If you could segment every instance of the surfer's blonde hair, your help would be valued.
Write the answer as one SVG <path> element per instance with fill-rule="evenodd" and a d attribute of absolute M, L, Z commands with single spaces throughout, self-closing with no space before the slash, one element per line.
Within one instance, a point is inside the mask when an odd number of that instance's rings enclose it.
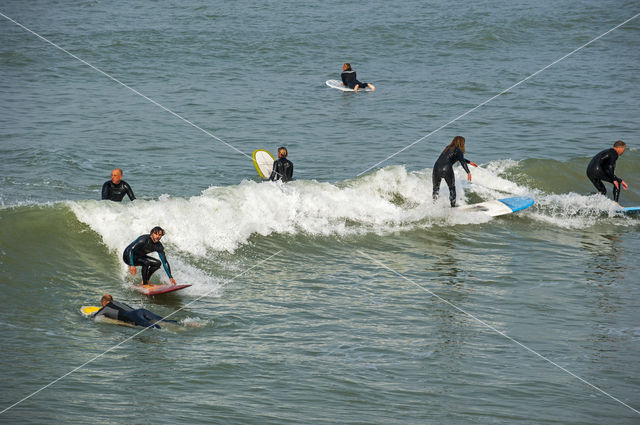
<path fill-rule="evenodd" d="M 286 158 L 288 154 L 287 148 L 285 147 L 280 147 L 279 146 L 278 151 L 279 156 L 285 157 Z"/>

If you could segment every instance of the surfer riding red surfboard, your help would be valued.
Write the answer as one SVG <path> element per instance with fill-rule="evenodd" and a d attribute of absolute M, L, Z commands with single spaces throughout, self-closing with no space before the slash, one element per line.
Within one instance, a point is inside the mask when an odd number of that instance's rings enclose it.
<path fill-rule="evenodd" d="M 161 227 L 157 226 L 150 230 L 150 234 L 140 235 L 137 239 L 127 246 L 123 253 L 123 261 L 129 265 L 129 270 L 132 275 L 136 275 L 136 266 L 141 266 L 142 280 L 142 285 L 148 285 L 150 278 L 155 271 L 159 269 L 162 264 L 172 284 L 178 285 L 172 276 L 170 267 L 165 255 L 163 246 L 160 241 L 166 232 Z M 147 255 L 152 252 L 157 252 L 161 261 Z"/>

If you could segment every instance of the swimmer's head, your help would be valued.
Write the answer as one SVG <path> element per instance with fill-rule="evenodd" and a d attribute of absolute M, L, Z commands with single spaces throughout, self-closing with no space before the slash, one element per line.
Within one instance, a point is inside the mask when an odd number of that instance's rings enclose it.
<path fill-rule="evenodd" d="M 283 147 L 279 147 L 278 150 L 278 157 L 281 158 L 286 158 L 288 154 L 287 148 Z"/>
<path fill-rule="evenodd" d="M 111 175 L 111 181 L 115 184 L 119 184 L 122 178 L 123 173 L 121 169 L 120 168 L 116 168 L 112 170 Z"/>

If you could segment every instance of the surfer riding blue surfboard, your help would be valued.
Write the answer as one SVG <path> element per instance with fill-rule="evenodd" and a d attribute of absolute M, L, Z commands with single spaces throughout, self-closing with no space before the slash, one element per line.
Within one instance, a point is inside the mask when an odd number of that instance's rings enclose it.
<path fill-rule="evenodd" d="M 433 168 L 432 176 L 433 190 L 433 195 L 434 202 L 439 196 L 439 192 L 441 181 L 443 178 L 449 187 L 450 196 L 449 196 L 451 207 L 456 207 L 456 192 L 454 171 L 453 166 L 456 162 L 460 163 L 466 172 L 468 181 L 472 180 L 470 172 L 467 163 L 477 168 L 477 164 L 464 158 L 465 148 L 465 139 L 461 136 L 455 136 L 450 144 L 446 146 L 437 160 Z"/>
<path fill-rule="evenodd" d="M 615 168 L 618 157 L 622 155 L 626 148 L 626 144 L 621 139 L 614 143 L 612 148 L 605 149 L 594 156 L 588 164 L 586 173 L 589 179 L 597 189 L 599 193 L 606 196 L 607 190 L 602 182 L 605 181 L 613 184 L 613 200 L 617 203 L 619 202 L 620 188 L 627 190 L 628 186 L 626 182 L 615 174 Z"/>
<path fill-rule="evenodd" d="M 177 284 L 172 276 L 170 267 L 165 255 L 163 246 L 160 241 L 166 232 L 161 227 L 157 226 L 152 228 L 149 234 L 142 235 L 126 247 L 123 253 L 123 260 L 129 267 L 130 273 L 135 276 L 136 274 L 136 266 L 141 266 L 142 281 L 141 285 L 149 285 L 149 280 L 155 271 L 159 269 L 162 265 L 173 286 Z M 147 255 L 152 252 L 157 252 L 159 256 L 160 261 Z"/>
<path fill-rule="evenodd" d="M 350 63 L 344 63 L 343 65 L 341 77 L 342 82 L 335 80 L 329 80 L 325 83 L 330 87 L 338 89 L 344 91 L 352 91 L 357 93 L 359 90 L 370 91 L 375 91 L 375 87 L 372 83 L 361 82 L 357 80 L 356 76 L 356 72 L 351 67 Z"/>

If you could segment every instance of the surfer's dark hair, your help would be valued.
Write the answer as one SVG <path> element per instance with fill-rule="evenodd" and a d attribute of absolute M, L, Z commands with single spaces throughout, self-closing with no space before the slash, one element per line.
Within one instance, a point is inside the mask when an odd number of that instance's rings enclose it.
<path fill-rule="evenodd" d="M 460 149 L 460 150 L 464 155 L 465 151 L 465 138 L 461 136 L 455 136 L 452 141 L 444 150 L 445 151 L 452 150 L 456 148 Z"/>
<path fill-rule="evenodd" d="M 613 146 L 614 148 L 617 147 L 625 147 L 626 145 L 626 143 L 621 140 L 619 140 L 615 142 Z"/>
<path fill-rule="evenodd" d="M 150 232 L 150 234 L 153 234 L 162 233 L 163 237 L 165 235 L 165 231 L 159 226 L 155 226 L 157 227 L 152 228 Z"/>
<path fill-rule="evenodd" d="M 346 71 L 351 71 L 352 69 L 350 63 L 344 63 L 343 68 Z"/>

